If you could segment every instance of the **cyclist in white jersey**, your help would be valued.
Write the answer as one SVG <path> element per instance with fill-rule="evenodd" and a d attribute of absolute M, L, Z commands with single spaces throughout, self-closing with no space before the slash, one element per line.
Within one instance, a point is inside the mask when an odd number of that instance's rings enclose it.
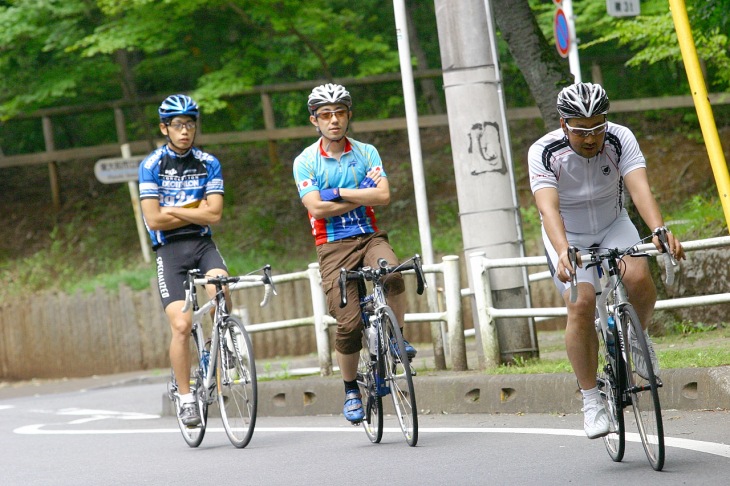
<path fill-rule="evenodd" d="M 588 438 L 602 437 L 609 433 L 608 419 L 598 391 L 596 379 L 598 343 L 594 327 L 595 295 L 593 269 L 572 268 L 568 255 L 568 246 L 630 247 L 639 240 L 638 231 L 629 218 L 624 205 L 625 190 L 629 193 L 644 222 L 652 229 L 664 227 L 662 215 L 648 183 L 645 160 L 631 129 L 607 121 L 609 101 L 604 89 L 598 84 L 578 83 L 565 88 L 558 94 L 557 103 L 561 127 L 545 135 L 531 146 L 528 156 L 531 189 L 541 216 L 543 240 L 554 281 L 566 303 L 568 313 L 565 337 L 567 354 L 576 375 L 584 400 L 584 428 Z M 651 319 L 656 299 L 656 290 L 645 259 L 627 258 L 623 279 L 644 329 Z M 678 239 L 668 232 L 669 249 L 676 259 L 684 259 L 684 251 Z M 570 280 L 574 272 L 578 278 L 578 297 L 575 303 L 570 302 Z M 647 336 L 650 347 L 654 369 L 659 370 L 655 355 Z M 644 359 L 635 359 L 639 374 Z M 658 239 L 654 238 L 655 245 L 661 251 Z"/>

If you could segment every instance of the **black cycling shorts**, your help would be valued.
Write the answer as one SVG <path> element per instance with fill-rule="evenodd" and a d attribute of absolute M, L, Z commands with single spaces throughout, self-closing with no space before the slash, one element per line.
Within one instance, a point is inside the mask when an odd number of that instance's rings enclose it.
<path fill-rule="evenodd" d="M 164 309 L 172 302 L 185 300 L 185 284 L 188 270 L 197 269 L 204 273 L 214 269 L 222 269 L 228 272 L 224 259 L 210 237 L 198 237 L 172 241 L 156 249 L 156 257 L 158 288 Z"/>

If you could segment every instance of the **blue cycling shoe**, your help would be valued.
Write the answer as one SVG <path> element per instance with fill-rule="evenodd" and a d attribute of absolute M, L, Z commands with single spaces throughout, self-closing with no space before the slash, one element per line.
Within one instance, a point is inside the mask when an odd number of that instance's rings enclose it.
<path fill-rule="evenodd" d="M 362 401 L 362 397 L 359 391 L 353 391 L 346 392 L 346 397 L 343 410 L 343 413 L 346 419 L 354 424 L 360 423 L 364 418 L 364 411 Z"/>
<path fill-rule="evenodd" d="M 409 361 L 413 359 L 416 355 L 417 351 L 408 341 L 404 339 L 403 341 L 405 346 L 406 354 Z M 395 339 L 391 338 L 391 351 L 394 355 L 399 356 L 398 346 L 395 341 Z"/>

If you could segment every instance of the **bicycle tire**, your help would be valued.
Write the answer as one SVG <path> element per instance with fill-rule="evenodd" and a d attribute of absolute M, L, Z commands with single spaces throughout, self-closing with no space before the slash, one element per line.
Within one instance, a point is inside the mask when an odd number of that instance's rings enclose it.
<path fill-rule="evenodd" d="M 360 387 L 361 393 L 364 398 L 365 416 L 362 424 L 367 436 L 372 443 L 378 443 L 381 441 L 383 432 L 383 411 L 382 396 L 378 393 L 376 385 L 376 359 L 375 354 L 377 350 L 371 351 L 369 347 L 369 341 L 365 329 L 363 329 L 362 347 L 359 358 L 357 379 Z"/>
<path fill-rule="evenodd" d="M 409 446 L 416 446 L 418 439 L 418 430 L 417 409 L 410 362 L 407 357 L 403 337 L 397 321 L 391 309 L 387 306 L 381 309 L 380 318 L 383 335 L 384 351 L 378 358 L 384 360 L 386 381 L 389 387 L 399 425 Z M 401 356 L 407 358 L 401 361 Z M 395 350 L 391 343 L 395 343 Z"/>
<path fill-rule="evenodd" d="M 660 402 L 658 391 L 659 383 L 653 369 L 650 354 L 640 321 L 633 307 L 629 304 L 619 310 L 623 328 L 628 331 L 630 326 L 637 339 L 638 344 L 648 371 L 646 378 L 641 377 L 634 369 L 633 356 L 630 339 L 625 338 L 628 390 L 641 440 L 648 460 L 654 470 L 659 471 L 663 468 L 665 457 L 665 450 L 663 424 Z"/>
<path fill-rule="evenodd" d="M 192 427 L 185 425 L 180 418 L 179 412 L 181 405 L 179 399 L 178 386 L 173 371 L 171 375 L 173 391 L 172 396 L 179 428 L 186 443 L 192 448 L 198 447 L 204 438 L 206 430 L 208 406 L 203 396 L 197 392 L 203 388 L 203 370 L 200 365 L 201 347 L 200 338 L 194 327 L 189 340 L 190 372 L 190 391 L 195 397 L 199 410 L 201 421 L 199 425 Z"/>
<path fill-rule="evenodd" d="M 599 346 L 597 382 L 609 419 L 612 432 L 602 438 L 610 458 L 615 462 L 620 462 L 623 458 L 625 451 L 625 436 L 624 407 L 622 398 L 625 387 L 624 366 L 620 351 L 620 346 L 616 337 L 612 353 L 606 343 L 606 338 L 601 329 L 597 327 L 598 342 Z"/>
<path fill-rule="evenodd" d="M 222 421 L 227 435 L 231 443 L 238 448 L 246 447 L 250 441 L 254 431 L 257 415 L 257 381 L 252 343 L 249 335 L 242 323 L 236 317 L 230 316 L 222 323 L 219 350 L 216 362 L 216 380 L 218 392 L 218 403 L 220 408 Z"/>

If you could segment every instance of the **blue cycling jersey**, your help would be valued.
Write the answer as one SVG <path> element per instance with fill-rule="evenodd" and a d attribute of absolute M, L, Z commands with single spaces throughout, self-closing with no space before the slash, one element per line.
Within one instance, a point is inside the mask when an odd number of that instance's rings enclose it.
<path fill-rule="evenodd" d="M 300 198 L 312 191 L 319 191 L 329 188 L 345 188 L 356 189 L 371 169 L 380 170 L 383 177 L 387 177 L 383 168 L 382 161 L 376 148 L 372 145 L 347 138 L 344 152 L 339 160 L 328 156 L 321 145 L 322 138 L 305 149 L 294 161 L 293 172 Z M 319 219 L 313 219 L 310 213 L 310 221 L 316 245 L 351 237 L 376 232 L 377 228 L 374 210 L 371 206 L 359 206 L 351 211 L 334 217 Z"/>
<path fill-rule="evenodd" d="M 194 147 L 181 156 L 166 145 L 157 149 L 141 162 L 139 169 L 139 183 L 140 199 L 158 198 L 160 207 L 197 207 L 206 196 L 212 194 L 223 194 L 224 188 L 220 163 L 217 158 Z M 154 249 L 174 239 L 210 236 L 213 232 L 208 224 L 204 226 L 192 224 L 171 230 L 161 231 L 152 231 L 145 221 Z"/>

